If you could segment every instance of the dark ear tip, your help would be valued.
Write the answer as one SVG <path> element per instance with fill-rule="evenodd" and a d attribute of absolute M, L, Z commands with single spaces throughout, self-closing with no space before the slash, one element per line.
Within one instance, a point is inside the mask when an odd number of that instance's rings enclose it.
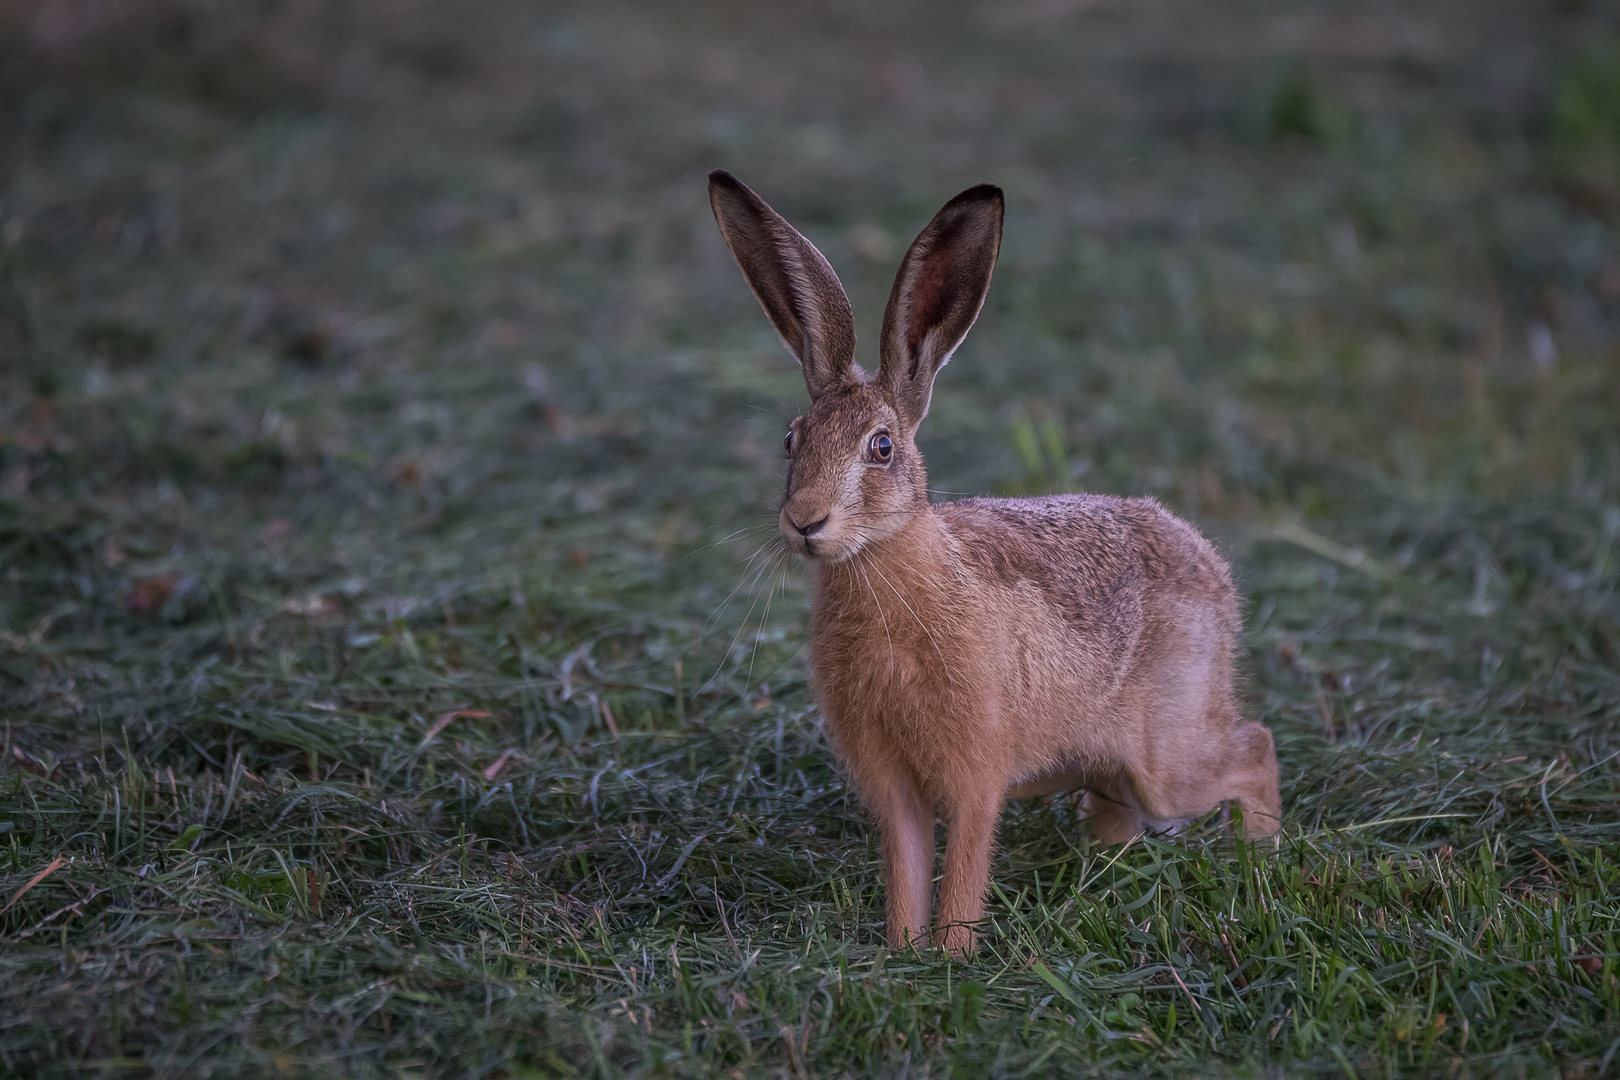
<path fill-rule="evenodd" d="M 728 171 L 723 169 L 716 169 L 708 173 L 708 181 L 711 188 L 724 188 L 734 190 L 744 189 L 744 185 L 732 174 Z"/>
<path fill-rule="evenodd" d="M 951 200 L 951 204 L 960 204 L 989 202 L 1005 206 L 1005 195 L 999 186 L 987 183 L 981 183 L 963 191 Z"/>

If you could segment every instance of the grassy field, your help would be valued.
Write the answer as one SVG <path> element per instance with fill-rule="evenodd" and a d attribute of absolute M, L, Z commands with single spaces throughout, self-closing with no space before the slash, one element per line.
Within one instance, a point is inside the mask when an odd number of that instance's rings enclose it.
<path fill-rule="evenodd" d="M 19 0 L 0 9 L 0 1074 L 140 1076 L 951 1076 L 1343 1073 L 1595 1077 L 1620 1072 L 1620 55 L 1614 4 L 1028 0 L 992 3 L 801 4 Z M 1006 811 L 985 944 L 971 964 L 884 949 L 874 837 L 819 736 L 803 656 L 806 574 L 772 550 L 782 434 L 805 392 L 713 229 L 702 177 L 731 168 L 806 231 L 843 275 L 868 344 L 903 245 L 949 195 L 979 180 L 1007 189 L 1007 241 L 984 317 L 940 382 L 923 441 L 939 493 L 1151 492 L 1204 527 L 1232 558 L 1249 605 L 1244 707 L 1277 734 L 1286 819 L 1281 841 L 1241 845 L 1207 822 L 1175 841 L 1097 848 L 1066 797 Z"/>

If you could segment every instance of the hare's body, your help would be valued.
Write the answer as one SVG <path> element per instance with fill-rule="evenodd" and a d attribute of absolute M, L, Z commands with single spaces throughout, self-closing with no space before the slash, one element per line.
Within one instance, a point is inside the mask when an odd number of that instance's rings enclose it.
<path fill-rule="evenodd" d="M 1229 798 L 1240 802 L 1253 832 L 1272 832 L 1278 815 L 1277 774 L 1270 733 L 1240 719 L 1233 696 L 1232 656 L 1239 627 L 1237 600 L 1226 565 L 1202 536 L 1150 500 L 1081 495 L 934 504 L 907 530 L 817 574 L 810 655 L 828 733 L 860 794 L 883 821 L 891 864 L 914 852 L 917 874 L 889 874 L 893 913 L 916 932 L 927 926 L 936 813 L 957 829 L 992 830 L 1003 797 L 1086 789 L 1091 826 L 1101 841 L 1114 842 L 1202 815 Z M 990 845 L 953 880 L 949 857 L 940 899 L 944 928 L 978 921 Z"/>
<path fill-rule="evenodd" d="M 1208 736 L 1237 723 L 1230 662 L 1238 628 L 1236 597 L 1224 563 L 1202 537 L 1151 501 L 1080 495 L 1016 500 L 968 500 L 934 505 L 903 533 L 818 572 L 811 639 L 812 668 L 838 676 L 817 678 L 827 729 L 863 789 L 870 787 L 864 762 L 904 765 L 928 793 L 947 792 L 975 778 L 991 778 L 1003 788 L 1068 773 L 1102 783 L 1128 777 L 1138 789 L 1147 817 L 1166 822 L 1203 814 L 1226 795 L 1163 790 L 1162 778 L 1209 770 L 1221 749 Z"/>
<path fill-rule="evenodd" d="M 711 174 L 711 197 L 721 229 L 777 329 L 804 367 L 813 407 L 790 430 L 788 492 L 781 513 L 782 536 L 817 563 L 810 660 L 828 733 L 860 796 L 878 819 L 884 850 L 889 936 L 895 943 L 922 941 L 929 925 L 936 814 L 949 828 L 936 941 L 957 952 L 968 950 L 982 913 L 996 820 L 1004 797 L 1082 789 L 1094 833 L 1115 843 L 1237 801 L 1250 834 L 1274 832 L 1279 822 L 1277 771 L 1271 735 L 1262 725 L 1242 722 L 1235 703 L 1232 663 L 1241 621 L 1228 566 L 1197 531 L 1150 500 L 1081 495 L 927 503 L 925 471 L 914 441 L 937 372 L 978 314 L 999 240 L 1001 199 L 995 188 L 974 188 L 948 203 L 908 252 L 884 321 L 880 372 L 870 380 L 853 362 L 854 336 L 846 298 L 819 253 L 729 174 Z"/>

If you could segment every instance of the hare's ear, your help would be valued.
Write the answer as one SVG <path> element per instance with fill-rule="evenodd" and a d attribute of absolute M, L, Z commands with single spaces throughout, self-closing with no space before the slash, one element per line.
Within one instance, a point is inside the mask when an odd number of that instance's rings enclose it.
<path fill-rule="evenodd" d="M 993 185 L 981 184 L 960 193 L 945 205 L 911 245 L 900 268 L 886 310 L 881 333 L 879 383 L 891 395 L 905 423 L 914 427 L 927 415 L 934 379 L 972 326 L 984 302 L 999 249 L 1004 211 L 1003 191 Z"/>
<path fill-rule="evenodd" d="M 842 383 L 859 380 L 854 365 L 855 332 L 849 300 L 835 273 L 818 250 L 751 190 L 725 170 L 717 170 L 708 174 L 710 201 L 719 229 L 752 289 L 786 347 L 800 363 L 812 399 Z"/>

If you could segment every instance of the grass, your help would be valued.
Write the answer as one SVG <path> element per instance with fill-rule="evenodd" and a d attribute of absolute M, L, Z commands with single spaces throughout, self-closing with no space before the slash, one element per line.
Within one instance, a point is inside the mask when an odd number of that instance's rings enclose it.
<path fill-rule="evenodd" d="M 1612 43 L 1607 9 L 1533 10 L 1502 4 L 1287 9 L 1247 4 L 800 5 L 774 12 L 720 5 L 34 3 L 0 12 L 0 1073 L 8 1075 L 861 1076 L 1336 1073 L 1596 1077 L 1620 1071 L 1620 352 Z M 1009 191 L 1008 235 L 987 311 L 936 392 L 925 447 L 940 492 L 1149 491 L 1199 522 L 1232 557 L 1248 600 L 1246 710 L 1277 734 L 1287 825 L 1277 843 L 1240 844 L 1206 821 L 1175 840 L 1097 848 L 1065 798 L 1008 807 L 984 947 L 970 964 L 884 949 L 874 838 L 818 734 L 803 658 L 804 572 L 770 555 L 782 431 L 804 394 L 713 230 L 702 175 L 731 167 L 807 231 L 844 276 L 869 342 L 902 244 L 954 190 L 987 179 Z"/>

